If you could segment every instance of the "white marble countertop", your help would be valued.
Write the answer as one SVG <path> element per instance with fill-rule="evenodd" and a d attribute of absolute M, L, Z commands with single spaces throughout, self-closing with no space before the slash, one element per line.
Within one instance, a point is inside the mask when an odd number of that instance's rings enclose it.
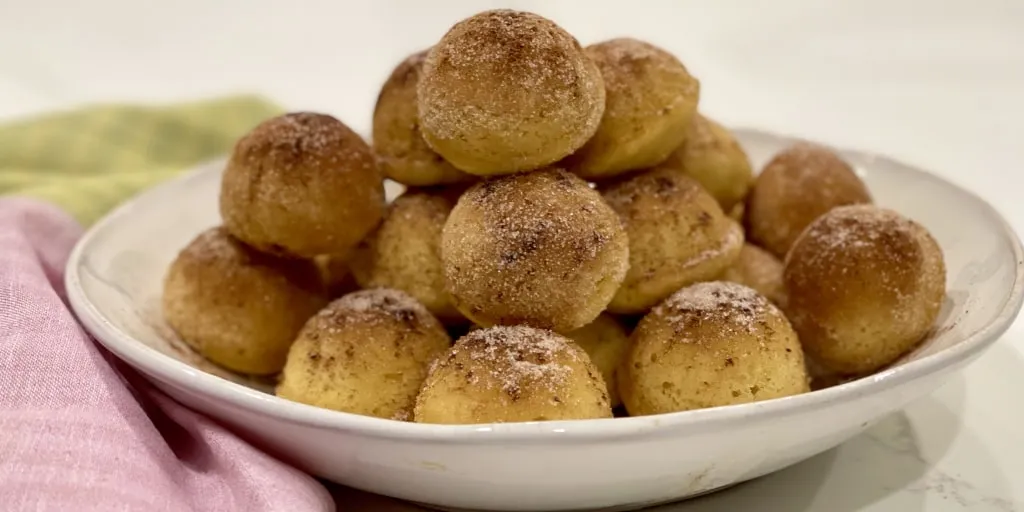
<path fill-rule="evenodd" d="M 571 1 L 295 2 L 248 0 L 148 2 L 125 0 L 0 2 L 0 120 L 97 101 L 169 101 L 245 91 L 262 93 L 288 107 L 329 111 L 356 127 L 367 127 L 378 87 L 398 58 L 434 42 L 452 22 L 475 11 L 500 6 L 533 10 L 555 19 L 585 43 L 614 35 L 640 36 L 676 52 L 703 83 L 702 110 L 728 124 L 774 129 L 841 145 L 886 153 L 933 170 L 986 197 L 1024 233 L 1024 203 L 1018 201 L 1024 182 L 1024 143 L 1019 126 L 1024 119 L 1024 1 L 873 0 L 854 2 L 720 0 L 716 2 Z M 1024 323 L 1018 322 L 998 344 L 972 366 L 933 394 L 837 449 L 776 474 L 703 499 L 663 508 L 672 511 L 700 512 L 746 510 L 813 511 L 1024 511 L 1024 413 L 1018 393 L 1024 391 Z M 349 510 L 405 510 L 405 506 L 355 494 Z"/>

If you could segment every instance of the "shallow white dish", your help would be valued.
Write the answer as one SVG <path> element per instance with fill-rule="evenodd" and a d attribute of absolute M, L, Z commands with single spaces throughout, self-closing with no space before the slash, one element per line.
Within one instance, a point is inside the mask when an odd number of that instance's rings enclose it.
<path fill-rule="evenodd" d="M 1005 331 L 1019 311 L 1024 297 L 1024 252 L 1016 235 L 1004 220 L 981 199 L 937 177 L 886 158 L 855 151 L 842 152 L 864 178 L 878 204 L 895 209 L 927 226 L 944 249 L 948 271 L 948 296 L 934 335 L 893 367 L 870 377 L 809 394 L 764 402 L 650 417 L 470 426 L 418 425 L 324 410 L 286 401 L 265 393 L 266 387 L 209 365 L 178 341 L 163 323 L 159 310 L 162 277 L 175 254 L 203 229 L 218 224 L 217 195 L 222 162 L 215 162 L 139 195 L 94 225 L 76 246 L 68 262 L 66 280 L 70 304 L 86 327 L 101 343 L 179 401 L 220 420 L 257 445 L 311 473 L 356 488 L 440 507 L 480 510 L 540 510 L 633 509 L 704 493 L 773 472 L 840 444 L 911 401 L 932 391 L 955 371 L 972 361 Z M 748 130 L 736 131 L 756 169 L 794 139 Z"/>

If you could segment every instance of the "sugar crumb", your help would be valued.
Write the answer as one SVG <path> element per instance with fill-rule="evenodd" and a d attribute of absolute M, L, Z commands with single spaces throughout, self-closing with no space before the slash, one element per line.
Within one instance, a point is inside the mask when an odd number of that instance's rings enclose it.
<path fill-rule="evenodd" d="M 575 360 L 579 356 L 569 345 L 566 339 L 550 331 L 523 326 L 496 326 L 470 332 L 456 343 L 454 351 L 464 351 L 470 360 L 479 362 L 480 366 L 489 370 L 492 382 L 500 382 L 501 390 L 516 399 L 524 388 L 543 387 L 553 392 L 571 376 L 571 368 L 560 362 L 566 359 Z"/>
<path fill-rule="evenodd" d="M 683 337 L 680 341 L 693 342 L 687 335 L 691 326 L 707 322 L 719 327 L 727 334 L 731 331 L 753 333 L 771 307 L 769 301 L 754 290 L 746 286 L 726 281 L 715 281 L 698 283 L 679 290 L 654 309 L 653 314 L 666 319 Z"/>
<path fill-rule="evenodd" d="M 370 321 L 384 317 L 409 322 L 429 322 L 431 315 L 427 309 L 418 301 L 408 294 L 398 290 L 386 288 L 373 288 L 350 293 L 336 300 L 319 312 L 318 317 L 338 321 L 349 318 Z"/>

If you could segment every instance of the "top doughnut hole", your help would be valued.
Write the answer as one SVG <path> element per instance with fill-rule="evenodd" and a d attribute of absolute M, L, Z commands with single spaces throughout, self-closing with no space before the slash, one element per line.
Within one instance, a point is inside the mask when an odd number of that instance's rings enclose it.
<path fill-rule="evenodd" d="M 534 14 L 509 10 L 494 10 L 481 13 L 455 24 L 428 53 L 417 91 L 418 109 L 423 137 L 433 149 L 460 170 L 482 176 L 507 174 L 540 168 L 558 161 L 574 152 L 590 139 L 597 130 L 605 105 L 605 89 L 600 73 L 574 37 L 553 22 Z"/>

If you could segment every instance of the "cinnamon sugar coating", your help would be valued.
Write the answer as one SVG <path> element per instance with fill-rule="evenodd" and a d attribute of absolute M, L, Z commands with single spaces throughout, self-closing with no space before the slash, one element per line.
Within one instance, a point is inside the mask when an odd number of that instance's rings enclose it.
<path fill-rule="evenodd" d="M 697 182 L 673 169 L 657 168 L 605 184 L 600 187 L 603 197 L 623 221 L 630 245 L 630 266 L 624 281 L 609 305 L 609 311 L 624 314 L 643 313 L 680 288 L 693 283 L 716 278 L 736 260 L 744 241 L 743 232 L 739 225 L 725 216 L 718 204 Z"/>
<path fill-rule="evenodd" d="M 631 38 L 617 38 L 586 47 L 587 54 L 595 63 L 601 74 L 606 89 L 606 103 L 601 123 L 593 137 L 578 151 L 562 164 L 585 179 L 599 180 L 633 170 L 648 168 L 663 162 L 683 141 L 697 108 L 701 84 L 676 57 L 664 50 L 648 43 Z"/>
<path fill-rule="evenodd" d="M 719 203 L 725 212 L 731 212 L 742 205 L 754 181 L 752 168 L 748 156 L 729 130 L 720 124 L 700 114 L 695 114 L 688 130 L 685 141 L 669 157 L 662 165 L 677 168 L 700 183 Z"/>
<path fill-rule="evenodd" d="M 430 365 L 449 348 L 451 341 L 440 322 L 421 304 L 409 295 L 397 290 L 380 288 L 353 292 L 334 301 L 307 321 L 290 350 L 275 394 L 287 399 L 324 408 L 396 420 L 410 420 L 414 401 Z"/>
<path fill-rule="evenodd" d="M 488 179 L 475 185 L 462 195 L 449 216 L 442 235 L 442 253 L 447 287 L 458 310 L 476 323 L 484 326 L 524 324 L 565 333 L 591 323 L 608 304 L 625 275 L 629 260 L 629 243 L 620 220 L 599 194 L 578 177 L 559 168 Z"/>
<path fill-rule="evenodd" d="M 619 391 L 630 415 L 648 415 L 759 401 L 809 392 L 809 383 L 802 350 L 796 335 L 786 317 L 764 297 L 747 287 L 729 282 L 716 281 L 699 283 L 679 290 L 645 316 L 632 334 L 630 348 L 619 374 Z"/>
<path fill-rule="evenodd" d="M 380 160 L 381 168 L 386 177 L 409 186 L 425 186 L 472 181 L 474 176 L 461 172 L 430 148 L 423 138 L 418 115 L 417 88 L 427 54 L 425 50 L 409 56 L 396 67 L 383 85 L 374 108 L 372 132 L 373 149 Z"/>
<path fill-rule="evenodd" d="M 441 237 L 444 226 L 454 203 L 444 190 L 436 191 L 429 189 L 409 189 L 391 203 L 380 226 L 354 250 L 349 263 L 357 282 L 364 288 L 391 288 L 401 290 L 411 295 L 419 301 L 432 313 L 447 322 L 465 321 L 463 317 L 455 308 L 445 287 L 444 270 L 441 258 Z"/>
<path fill-rule="evenodd" d="M 923 226 L 893 211 L 870 205 L 854 205 L 834 209 L 813 222 L 796 241 L 785 261 L 784 280 L 788 293 L 787 313 L 808 352 L 819 364 L 836 373 L 857 375 L 880 369 L 917 345 L 932 329 L 944 300 L 946 275 L 943 255 L 937 243 Z"/>
<path fill-rule="evenodd" d="M 431 368 L 416 401 L 414 421 L 424 423 L 461 424 L 603 418 L 612 418 L 605 382 L 600 372 L 582 349 L 570 340 L 553 332 L 522 326 L 496 326 L 472 331 L 458 340 L 449 352 Z"/>
<path fill-rule="evenodd" d="M 778 153 L 765 167 L 757 177 L 748 199 L 745 215 L 750 240 L 783 259 L 792 243 L 812 221 L 835 207 L 852 204 L 870 203 L 872 199 L 866 187 L 850 166 L 828 147 L 804 142 L 796 144 Z"/>
<path fill-rule="evenodd" d="M 220 227 L 202 232 L 180 252 L 171 265 L 165 278 L 162 305 L 165 320 L 181 339 L 210 361 L 231 370 L 245 374 L 264 375 L 276 373 L 283 367 L 288 349 L 302 325 L 327 302 L 317 267 L 308 260 L 283 258 L 258 252 L 237 240 Z"/>
<path fill-rule="evenodd" d="M 344 255 L 378 224 L 384 209 L 383 181 L 370 148 L 361 137 L 340 121 L 326 114 L 301 112 L 287 114 L 264 121 L 237 142 L 223 175 L 220 196 L 220 210 L 226 229 L 237 238 L 264 252 L 308 258 L 324 255 Z"/>
<path fill-rule="evenodd" d="M 558 161 L 583 145 L 596 132 L 605 104 L 604 86 L 599 72 L 575 39 L 552 21 L 531 13 L 502 9 L 483 12 L 455 24 L 430 51 L 424 64 L 418 90 L 419 117 L 424 138 L 430 146 L 456 167 L 468 173 L 487 176 L 540 168 Z"/>

